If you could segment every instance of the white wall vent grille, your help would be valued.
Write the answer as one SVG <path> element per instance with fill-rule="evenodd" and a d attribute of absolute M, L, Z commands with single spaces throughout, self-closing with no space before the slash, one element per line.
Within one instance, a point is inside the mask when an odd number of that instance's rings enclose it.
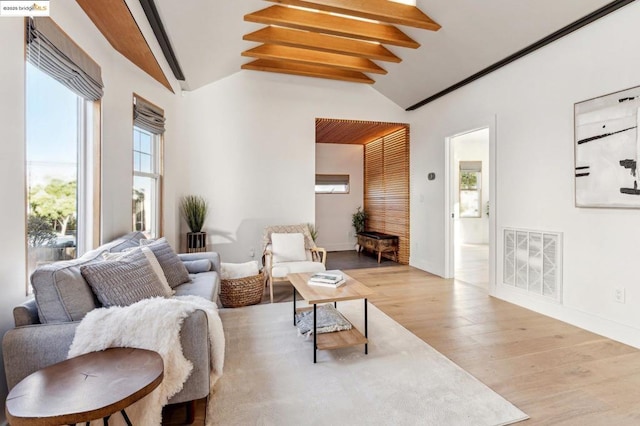
<path fill-rule="evenodd" d="M 562 298 L 562 234 L 560 233 L 504 228 L 504 263 L 503 280 L 504 284 L 518 288 L 522 290 L 561 302 Z"/>

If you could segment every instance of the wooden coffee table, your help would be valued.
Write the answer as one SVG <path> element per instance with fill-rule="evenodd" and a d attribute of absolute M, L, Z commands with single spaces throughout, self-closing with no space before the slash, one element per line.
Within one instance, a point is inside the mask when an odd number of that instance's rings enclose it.
<path fill-rule="evenodd" d="M 313 335 L 314 342 L 313 349 L 313 363 L 317 361 L 317 350 L 327 350 L 364 344 L 365 355 L 368 353 L 368 322 L 367 305 L 368 297 L 375 293 L 362 283 L 342 272 L 347 283 L 335 289 L 327 287 L 309 285 L 308 280 L 314 274 L 308 273 L 289 274 L 287 277 L 293 286 L 293 321 L 295 326 L 295 314 L 301 310 L 312 309 L 308 308 L 296 309 L 296 291 L 308 304 L 313 305 L 314 318 Z M 323 303 L 333 303 L 337 306 L 338 301 L 356 300 L 364 298 L 364 335 L 354 327 L 349 330 L 318 334 L 316 332 L 316 321 L 317 305 Z"/>
<path fill-rule="evenodd" d="M 163 380 L 163 361 L 159 354 L 149 350 L 129 348 L 111 348 L 104 351 L 88 353 L 44 368 L 26 377 L 11 390 L 6 401 L 6 413 L 8 421 L 13 426 L 28 425 L 57 425 L 74 424 L 103 418 L 106 426 L 109 416 L 120 411 L 128 425 L 131 425 L 124 409 L 153 391 Z"/>

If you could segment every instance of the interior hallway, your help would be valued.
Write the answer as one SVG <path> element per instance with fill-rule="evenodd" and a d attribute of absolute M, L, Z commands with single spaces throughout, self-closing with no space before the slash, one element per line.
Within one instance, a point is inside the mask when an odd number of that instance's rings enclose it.
<path fill-rule="evenodd" d="M 488 290 L 489 286 L 489 246 L 485 244 L 463 244 L 461 243 L 456 246 L 455 259 L 455 279 L 465 283 L 475 285 Z"/>

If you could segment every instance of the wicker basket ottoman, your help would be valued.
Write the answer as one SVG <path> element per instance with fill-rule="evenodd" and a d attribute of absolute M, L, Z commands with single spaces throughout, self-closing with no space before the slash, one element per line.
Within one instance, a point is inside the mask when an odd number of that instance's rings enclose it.
<path fill-rule="evenodd" d="M 234 279 L 221 279 L 220 300 L 223 306 L 232 308 L 258 304 L 261 302 L 264 290 L 264 282 L 263 273 L 252 276 Z"/>

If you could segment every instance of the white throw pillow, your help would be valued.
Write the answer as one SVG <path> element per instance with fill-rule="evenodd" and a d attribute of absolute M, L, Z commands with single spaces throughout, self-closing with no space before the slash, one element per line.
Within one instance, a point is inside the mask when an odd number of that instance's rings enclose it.
<path fill-rule="evenodd" d="M 304 243 L 304 235 L 301 233 L 272 233 L 271 235 L 273 259 L 273 263 L 288 262 L 303 261 L 307 260 Z"/>
<path fill-rule="evenodd" d="M 139 247 L 149 262 L 153 270 L 158 277 L 164 288 L 167 293 L 171 296 L 175 294 L 175 290 L 171 288 L 160 264 L 158 260 L 152 250 L 145 246 Z"/>

